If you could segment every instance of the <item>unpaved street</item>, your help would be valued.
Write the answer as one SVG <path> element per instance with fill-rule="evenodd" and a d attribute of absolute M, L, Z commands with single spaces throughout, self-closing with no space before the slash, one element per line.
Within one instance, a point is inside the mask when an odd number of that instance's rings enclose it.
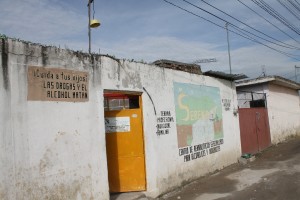
<path fill-rule="evenodd" d="M 269 148 L 257 156 L 255 161 L 245 165 L 240 164 L 236 164 L 222 170 L 210 176 L 207 176 L 185 186 L 178 190 L 165 195 L 158 199 L 163 200 L 176 200 L 180 199 L 185 200 L 242 200 L 240 199 L 247 200 L 296 200 L 300 199 L 300 137 L 296 137 L 291 139 L 287 142 Z"/>

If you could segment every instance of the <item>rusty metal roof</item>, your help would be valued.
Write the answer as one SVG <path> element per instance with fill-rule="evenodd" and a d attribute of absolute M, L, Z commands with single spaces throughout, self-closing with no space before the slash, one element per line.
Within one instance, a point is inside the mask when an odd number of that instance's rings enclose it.
<path fill-rule="evenodd" d="M 183 71 L 195 74 L 202 74 L 201 67 L 200 65 L 195 64 L 191 64 L 174 61 L 168 60 L 162 59 L 164 60 L 158 60 L 152 63 L 153 64 L 163 68 L 167 68 L 175 70 Z"/>

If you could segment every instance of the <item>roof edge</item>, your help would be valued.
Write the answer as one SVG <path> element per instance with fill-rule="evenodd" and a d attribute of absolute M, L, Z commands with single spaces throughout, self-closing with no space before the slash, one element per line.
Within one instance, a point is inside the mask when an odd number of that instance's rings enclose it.
<path fill-rule="evenodd" d="M 270 82 L 274 83 L 274 84 L 297 90 L 300 90 L 300 83 L 298 83 L 294 81 L 278 76 L 274 76 L 276 75 L 272 76 L 260 77 L 258 78 L 245 80 L 236 82 L 236 87 L 242 87 L 244 86 L 255 85 Z"/>
<path fill-rule="evenodd" d="M 248 78 L 245 74 L 230 74 L 218 71 L 214 71 L 210 70 L 211 71 L 207 71 L 202 74 L 208 76 L 222 79 L 232 81 L 239 80 L 243 79 Z"/>

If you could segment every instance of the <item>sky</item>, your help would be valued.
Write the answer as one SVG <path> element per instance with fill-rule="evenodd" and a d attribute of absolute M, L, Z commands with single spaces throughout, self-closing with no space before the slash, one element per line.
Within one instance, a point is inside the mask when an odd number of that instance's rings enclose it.
<path fill-rule="evenodd" d="M 101 21 L 101 26 L 92 30 L 92 52 L 111 55 L 117 58 L 151 63 L 160 59 L 165 59 L 188 63 L 193 63 L 197 60 L 215 58 L 217 62 L 205 63 L 200 63 L 202 71 L 215 70 L 230 73 L 227 35 L 229 43 L 232 73 L 243 73 L 252 78 L 262 76 L 263 72 L 267 75 L 278 75 L 295 80 L 295 65 L 300 67 L 300 36 L 297 30 L 300 24 L 300 0 L 204 0 L 166 0 L 170 3 L 163 0 L 94 0 L 92 7 L 92 17 Z M 0 33 L 12 38 L 18 38 L 27 41 L 87 52 L 88 48 L 88 0 L 0 0 Z M 283 17 L 295 29 L 293 30 L 259 7 L 255 2 L 262 2 L 268 5 Z M 225 26 L 228 21 L 228 36 Z M 297 72 L 300 83 L 300 68 Z M 247 38 L 254 39 L 255 43 Z"/>

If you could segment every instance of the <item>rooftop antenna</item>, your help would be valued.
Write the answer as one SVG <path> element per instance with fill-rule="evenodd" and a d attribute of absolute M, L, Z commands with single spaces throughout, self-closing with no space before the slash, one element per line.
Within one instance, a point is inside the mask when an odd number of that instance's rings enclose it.
<path fill-rule="evenodd" d="M 193 64 L 204 63 L 218 62 L 217 61 L 217 59 L 215 58 L 206 58 L 204 59 L 199 59 L 194 61 Z"/>
<path fill-rule="evenodd" d="M 261 76 L 266 77 L 266 69 L 265 65 L 263 65 L 261 66 L 262 72 Z"/>

